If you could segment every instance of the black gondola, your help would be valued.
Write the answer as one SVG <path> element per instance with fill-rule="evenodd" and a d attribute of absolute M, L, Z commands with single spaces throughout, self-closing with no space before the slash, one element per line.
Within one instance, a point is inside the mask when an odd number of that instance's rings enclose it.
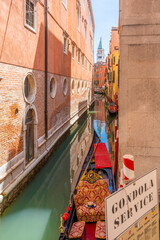
<path fill-rule="evenodd" d="M 73 223 L 77 220 L 75 203 L 74 202 L 74 195 L 76 194 L 77 190 L 76 188 L 82 178 L 83 177 L 87 175 L 87 174 L 91 172 L 95 172 L 96 176 L 101 176 L 102 179 L 108 179 L 107 182 L 108 180 L 109 189 L 111 193 L 115 191 L 115 187 L 114 178 L 112 173 L 112 169 L 111 167 L 107 168 L 96 169 L 95 166 L 95 162 L 93 158 L 94 153 L 98 144 L 99 144 L 100 140 L 95 131 L 94 130 L 94 134 L 92 142 L 88 153 L 83 164 L 82 169 L 80 173 L 79 177 L 76 184 L 75 189 L 71 197 L 71 203 L 69 209 L 69 211 L 66 221 L 63 220 L 61 215 L 61 221 L 60 232 L 59 240 L 65 240 L 69 239 L 68 237 Z"/>

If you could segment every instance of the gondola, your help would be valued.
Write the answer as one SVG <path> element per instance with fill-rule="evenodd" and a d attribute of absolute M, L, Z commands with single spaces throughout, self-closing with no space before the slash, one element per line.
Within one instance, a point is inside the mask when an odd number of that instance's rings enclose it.
<path fill-rule="evenodd" d="M 105 143 L 101 143 L 100 139 L 94 130 L 93 139 L 88 153 L 83 164 L 81 171 L 71 198 L 71 200 L 66 212 L 63 216 L 61 214 L 61 220 L 60 233 L 59 240 L 78 239 L 92 239 L 91 235 L 94 235 L 96 230 L 98 233 L 97 227 L 102 224 L 101 230 L 105 230 L 104 198 L 109 195 L 115 191 L 115 187 L 114 178 L 112 172 L 112 168 L 108 152 Z M 107 164 L 103 164 L 107 161 L 105 160 L 108 159 Z"/>

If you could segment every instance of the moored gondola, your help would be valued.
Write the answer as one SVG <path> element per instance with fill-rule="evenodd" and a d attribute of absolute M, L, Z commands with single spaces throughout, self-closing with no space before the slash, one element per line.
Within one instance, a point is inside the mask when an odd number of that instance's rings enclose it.
<path fill-rule="evenodd" d="M 104 203 L 104 199 L 113 192 L 115 191 L 115 187 L 114 180 L 112 172 L 112 168 L 108 152 L 105 144 L 101 142 L 95 131 L 94 134 L 93 139 L 88 153 L 86 157 L 81 171 L 78 179 L 76 185 L 75 189 L 71 197 L 71 202 L 68 207 L 66 213 L 61 217 L 61 221 L 60 232 L 59 240 L 76 239 L 92 239 L 91 236 L 99 233 L 99 231 L 105 231 L 105 222 Z M 103 235 L 104 233 L 100 233 Z"/>

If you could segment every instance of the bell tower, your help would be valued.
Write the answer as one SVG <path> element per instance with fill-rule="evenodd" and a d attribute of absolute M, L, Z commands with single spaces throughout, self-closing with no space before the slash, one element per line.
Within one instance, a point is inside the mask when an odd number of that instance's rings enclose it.
<path fill-rule="evenodd" d="M 99 45 L 97 51 L 97 62 L 105 62 L 105 54 L 104 50 L 102 46 L 102 36 L 100 39 Z"/>

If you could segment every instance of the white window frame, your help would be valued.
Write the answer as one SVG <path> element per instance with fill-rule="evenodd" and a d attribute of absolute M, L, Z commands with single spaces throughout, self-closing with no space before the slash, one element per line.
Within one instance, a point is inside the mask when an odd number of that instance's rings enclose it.
<path fill-rule="evenodd" d="M 66 10 L 67 10 L 67 0 L 62 0 L 62 4 L 63 4 Z"/>
<path fill-rule="evenodd" d="M 63 79 L 63 84 L 62 89 L 63 87 L 63 92 L 64 96 L 66 96 L 68 92 L 68 80 L 65 76 Z"/>
<path fill-rule="evenodd" d="M 34 100 L 35 100 L 37 88 L 36 87 L 36 81 L 34 76 L 33 73 L 29 72 L 25 75 L 25 76 L 23 80 L 23 94 L 25 101 L 29 104 L 33 104 Z M 29 96 L 26 96 L 25 91 L 25 82 L 27 77 L 30 85 L 30 91 Z"/>
<path fill-rule="evenodd" d="M 67 56 L 68 54 L 68 39 L 66 35 L 62 36 L 64 37 L 64 52 Z M 66 46 L 65 44 L 66 41 Z"/>
<path fill-rule="evenodd" d="M 51 96 L 51 98 L 53 98 L 54 99 L 56 95 L 56 92 L 57 92 L 57 82 L 54 75 L 51 76 L 51 78 L 50 78 L 50 96 Z M 51 91 L 51 84 L 52 84 L 52 91 Z M 53 81 L 54 81 L 54 86 L 53 86 Z M 54 87 L 54 88 L 53 88 Z"/>
<path fill-rule="evenodd" d="M 72 44 L 72 58 L 74 61 L 75 57 L 75 46 L 76 45 Z"/>
<path fill-rule="evenodd" d="M 26 1 L 28 0 L 25 0 L 24 9 L 24 14 L 25 12 L 24 17 L 24 26 L 26 27 L 35 33 L 36 33 L 37 18 L 36 9 L 36 0 L 30 0 L 28 1 L 34 4 L 34 27 L 30 26 L 27 22 L 26 13 L 27 15 L 26 8 Z"/>

